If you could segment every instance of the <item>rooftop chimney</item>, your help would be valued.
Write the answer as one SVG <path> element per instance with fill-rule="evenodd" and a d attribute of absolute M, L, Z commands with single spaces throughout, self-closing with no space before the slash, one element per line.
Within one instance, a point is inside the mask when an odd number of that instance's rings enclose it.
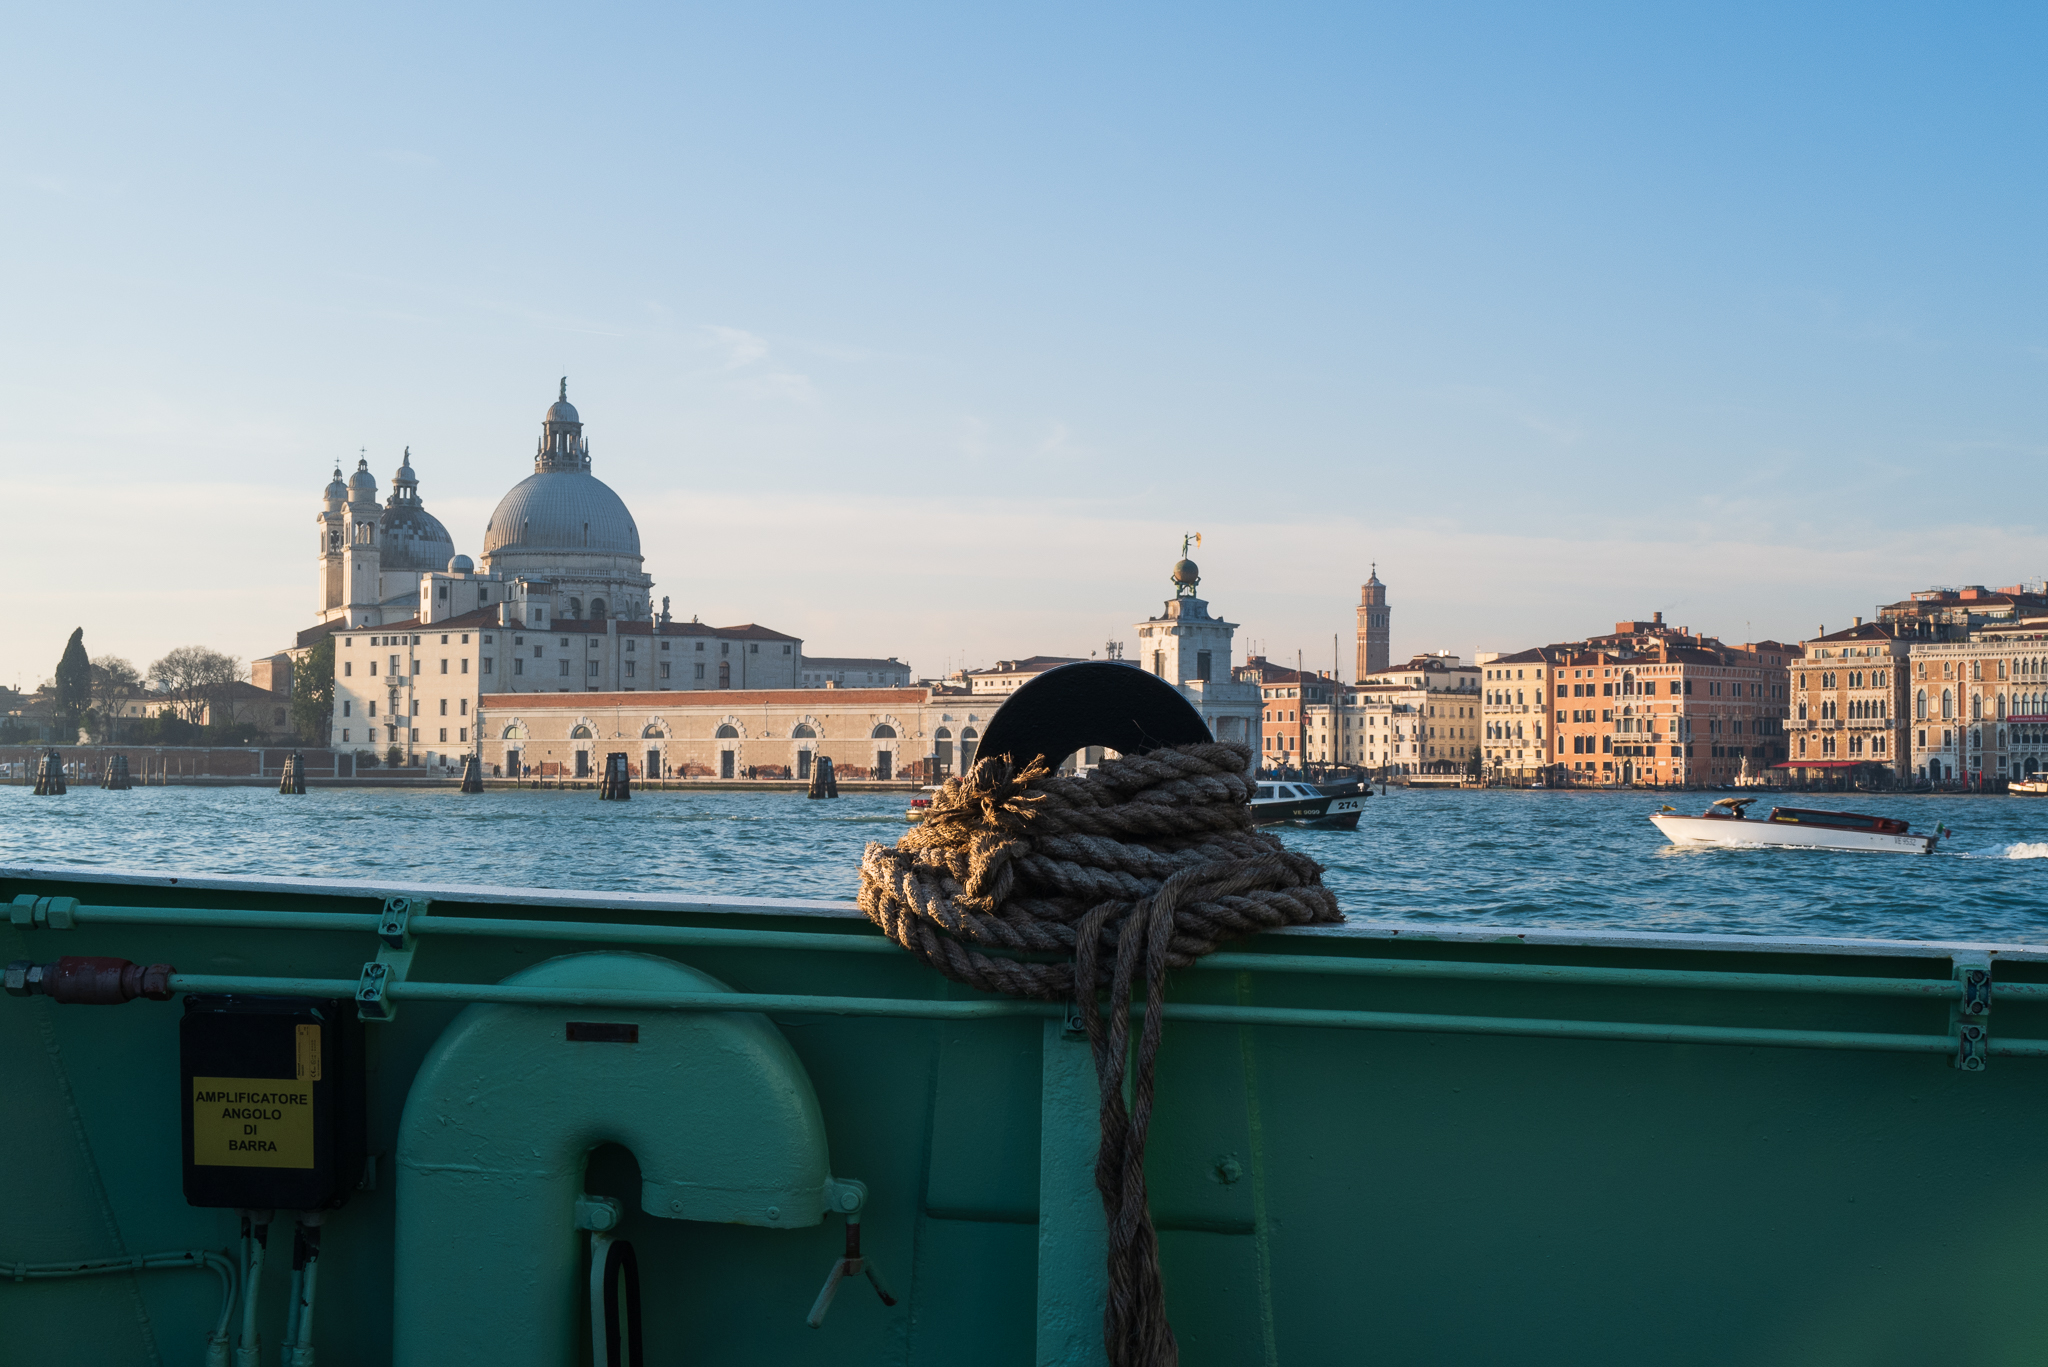
<path fill-rule="evenodd" d="M 1859 615 L 1852 618 L 1855 627 L 1860 627 L 1863 623 L 1863 617 Z"/>

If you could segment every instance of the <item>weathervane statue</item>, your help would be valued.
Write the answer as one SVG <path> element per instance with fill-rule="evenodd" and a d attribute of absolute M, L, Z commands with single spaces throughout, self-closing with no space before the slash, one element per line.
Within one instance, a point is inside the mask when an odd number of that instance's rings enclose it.
<path fill-rule="evenodd" d="M 1177 597 L 1193 597 L 1199 582 L 1199 570 L 1195 563 L 1187 557 L 1190 547 L 1201 545 L 1201 534 L 1197 533 L 1184 534 L 1181 558 L 1174 564 L 1170 577 Z"/>

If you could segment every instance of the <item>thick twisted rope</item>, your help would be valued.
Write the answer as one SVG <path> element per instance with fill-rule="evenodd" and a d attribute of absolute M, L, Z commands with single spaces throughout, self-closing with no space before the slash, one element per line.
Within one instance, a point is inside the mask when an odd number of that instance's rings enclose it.
<path fill-rule="evenodd" d="M 1101 1139 L 1095 1175 L 1107 1220 L 1109 1288 L 1104 1333 L 1112 1367 L 1172 1367 L 1178 1352 L 1164 1308 L 1156 1238 L 1146 1206 L 1143 1155 L 1151 1117 L 1165 975 L 1234 938 L 1281 926 L 1336 921 L 1341 915 L 1315 861 L 1289 851 L 1249 821 L 1249 749 L 1233 744 L 1203 742 L 1110 761 L 1085 778 L 1058 778 L 1040 763 L 1021 768 L 1002 758 L 985 758 L 943 787 L 922 824 L 891 848 L 870 842 L 862 862 L 859 905 L 893 940 L 951 978 L 983 990 L 1027 998 L 1075 1001 L 1086 1024 L 1100 1089 Z M 1142 974 L 1146 992 L 1135 1058 L 1129 1057 L 1132 984 Z M 1122 1099 L 1128 1059 L 1132 1090 L 1130 1106 Z M 1097 1003 L 1103 986 L 1109 990 L 1106 1014 Z"/>

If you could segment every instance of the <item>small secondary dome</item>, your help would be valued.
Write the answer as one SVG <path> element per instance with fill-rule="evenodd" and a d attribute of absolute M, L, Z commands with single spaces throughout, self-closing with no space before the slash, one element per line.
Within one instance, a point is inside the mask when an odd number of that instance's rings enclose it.
<path fill-rule="evenodd" d="M 474 567 L 472 560 L 467 555 L 457 554 L 448 562 L 447 571 L 452 574 L 466 574 L 473 573 Z"/>
<path fill-rule="evenodd" d="M 366 458 L 359 461 L 357 471 L 349 477 L 347 486 L 351 495 L 360 499 L 374 500 L 376 492 L 376 482 L 373 475 L 369 472 Z"/>
<path fill-rule="evenodd" d="M 333 503 L 339 503 L 346 500 L 349 490 L 344 480 L 338 463 L 333 472 L 331 481 L 324 491 L 325 499 Z"/>

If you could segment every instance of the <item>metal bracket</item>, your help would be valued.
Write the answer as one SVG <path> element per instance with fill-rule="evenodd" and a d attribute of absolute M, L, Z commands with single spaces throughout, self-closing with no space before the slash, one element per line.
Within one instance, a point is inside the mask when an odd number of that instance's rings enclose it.
<path fill-rule="evenodd" d="M 386 992 L 392 978 L 389 964 L 377 961 L 371 961 L 364 964 L 355 994 L 359 1018 L 364 1021 L 386 1022 L 395 1016 L 395 1005 L 387 999 Z"/>
<path fill-rule="evenodd" d="M 825 1212 L 851 1216 L 856 1215 L 865 1207 L 868 1192 L 864 1182 L 857 1179 L 839 1179 L 828 1176 L 824 1184 L 823 1203 Z"/>
<path fill-rule="evenodd" d="M 414 940 L 408 925 L 412 916 L 425 913 L 429 903 L 423 898 L 392 897 L 384 901 L 377 932 L 380 943 L 376 959 L 364 964 L 355 995 L 359 1018 L 367 1022 L 387 1022 L 395 1018 L 397 1004 L 390 998 L 388 988 L 406 979 L 414 952 Z"/>
<path fill-rule="evenodd" d="M 584 1194 L 578 1196 L 575 1205 L 575 1220 L 577 1229 L 594 1233 L 609 1233 L 617 1228 L 622 1217 L 622 1205 L 616 1198 Z"/>
<path fill-rule="evenodd" d="M 1954 1067 L 1969 1072 L 1983 1072 L 1988 1064 L 1989 1022 L 1993 990 L 1993 980 L 1989 958 L 1981 956 L 1961 957 L 1952 958 L 1952 971 L 1961 991 L 1950 1010 L 1950 1032 L 1956 1044 Z"/>
<path fill-rule="evenodd" d="M 13 926 L 25 930 L 42 928 L 55 929 L 70 929 L 74 927 L 77 899 L 68 897 L 38 897 L 31 894 L 23 894 L 16 897 L 8 907 L 9 919 Z"/>
<path fill-rule="evenodd" d="M 377 933 L 384 946 L 396 950 L 409 950 L 413 947 L 409 927 L 411 915 L 425 913 L 429 904 L 427 900 L 392 896 L 384 902 Z"/>
<path fill-rule="evenodd" d="M 1087 1024 L 1077 1003 L 1070 1001 L 1065 1004 L 1065 1012 L 1062 1022 L 1062 1035 L 1069 1040 L 1085 1038 L 1087 1034 Z"/>

